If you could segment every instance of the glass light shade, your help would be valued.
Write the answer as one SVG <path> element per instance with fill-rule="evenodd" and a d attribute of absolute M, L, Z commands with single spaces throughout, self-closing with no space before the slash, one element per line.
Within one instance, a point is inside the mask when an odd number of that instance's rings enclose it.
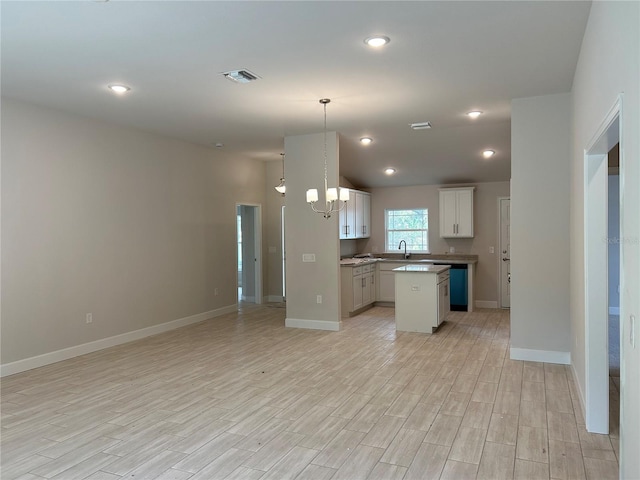
<path fill-rule="evenodd" d="M 280 179 L 280 183 L 279 185 L 274 187 L 277 192 L 283 195 L 285 195 L 286 190 L 285 179 L 283 178 Z"/>
<path fill-rule="evenodd" d="M 343 201 L 348 201 L 349 199 L 349 190 L 345 188 L 340 188 L 340 200 Z"/>
<path fill-rule="evenodd" d="M 338 193 L 337 188 L 328 188 L 326 194 L 326 200 L 329 201 L 334 201 L 338 199 Z"/>
<path fill-rule="evenodd" d="M 482 152 L 482 153 L 485 158 L 489 158 L 492 157 L 495 153 L 495 151 L 491 150 L 486 150 Z"/>
<path fill-rule="evenodd" d="M 473 119 L 477 118 L 483 113 L 480 111 L 472 111 L 467 113 L 468 116 Z"/>
<path fill-rule="evenodd" d="M 318 193 L 317 189 L 308 189 L 306 193 L 306 199 L 307 203 L 310 203 L 318 201 Z"/>

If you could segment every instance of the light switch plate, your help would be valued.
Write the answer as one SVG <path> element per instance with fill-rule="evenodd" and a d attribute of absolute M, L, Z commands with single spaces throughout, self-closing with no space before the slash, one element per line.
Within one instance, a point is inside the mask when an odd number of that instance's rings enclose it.
<path fill-rule="evenodd" d="M 302 261 L 306 263 L 313 262 L 317 261 L 316 260 L 315 254 L 307 253 L 302 255 Z"/>

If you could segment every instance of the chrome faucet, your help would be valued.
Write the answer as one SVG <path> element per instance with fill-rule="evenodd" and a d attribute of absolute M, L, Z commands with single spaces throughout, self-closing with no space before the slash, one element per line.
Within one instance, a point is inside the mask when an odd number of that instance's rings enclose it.
<path fill-rule="evenodd" d="M 407 259 L 410 257 L 410 253 L 407 253 L 407 245 L 405 240 L 401 240 L 399 245 L 398 249 L 401 249 L 402 247 L 403 242 L 404 244 L 404 258 Z"/>

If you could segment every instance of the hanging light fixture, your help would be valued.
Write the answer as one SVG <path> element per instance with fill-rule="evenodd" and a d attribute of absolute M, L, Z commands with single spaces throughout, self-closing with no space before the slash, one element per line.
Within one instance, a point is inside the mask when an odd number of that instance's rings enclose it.
<path fill-rule="evenodd" d="M 348 189 L 342 188 L 328 188 L 327 161 L 327 137 L 326 114 L 326 107 L 330 100 L 325 98 L 318 101 L 324 106 L 324 179 L 325 201 L 325 206 L 324 210 L 315 207 L 318 200 L 318 189 L 308 189 L 306 193 L 306 200 L 310 205 L 314 212 L 322 214 L 325 219 L 331 218 L 331 213 L 338 212 L 344 208 L 349 198 L 349 193 Z"/>
<path fill-rule="evenodd" d="M 285 154 L 281 152 L 282 160 L 282 178 L 280 178 L 280 184 L 274 187 L 276 191 L 282 195 L 283 196 L 285 196 L 286 188 L 285 182 L 284 161 Z"/>

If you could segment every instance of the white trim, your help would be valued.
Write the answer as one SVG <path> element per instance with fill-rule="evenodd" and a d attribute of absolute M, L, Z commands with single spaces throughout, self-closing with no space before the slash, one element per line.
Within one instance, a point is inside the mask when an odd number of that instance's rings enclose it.
<path fill-rule="evenodd" d="M 477 300 L 474 302 L 476 308 L 498 309 L 498 303 L 499 302 L 495 301 Z"/>
<path fill-rule="evenodd" d="M 606 245 L 598 243 L 598 239 L 607 237 L 607 218 L 608 210 L 606 206 L 607 193 L 608 153 L 616 143 L 620 143 L 620 218 L 624 218 L 624 204 L 623 200 L 625 175 L 624 146 L 622 130 L 623 120 L 623 95 L 619 94 L 583 152 L 584 181 L 584 251 L 583 260 L 584 270 L 585 364 L 584 395 L 586 428 L 588 432 L 605 434 L 609 433 L 609 380 L 608 357 L 608 331 L 606 319 L 609 309 L 608 289 L 607 285 L 608 259 Z M 622 293 L 624 286 L 624 267 L 620 272 L 620 284 Z M 624 266 L 624 249 L 620 248 L 620 265 Z M 620 237 L 624 238 L 624 222 L 620 223 Z M 624 349 L 621 349 L 620 365 L 624 365 Z M 624 405 L 621 405 L 621 418 L 624 418 Z"/>
<path fill-rule="evenodd" d="M 615 315 L 619 316 L 620 314 L 620 307 L 609 307 L 609 315 Z"/>
<path fill-rule="evenodd" d="M 284 302 L 284 297 L 280 295 L 269 295 L 264 297 L 264 302 L 267 303 L 280 303 Z"/>
<path fill-rule="evenodd" d="M 303 319 L 285 318 L 285 327 L 299 328 L 321 330 L 336 331 L 340 331 L 340 322 L 317 320 Z"/>
<path fill-rule="evenodd" d="M 577 373 L 573 364 L 571 364 L 570 369 L 576 389 L 581 408 L 582 418 L 583 421 L 586 421 L 585 414 L 586 411 L 585 406 L 586 405 L 582 390 L 580 387 L 580 383 L 578 382 L 578 378 Z"/>
<path fill-rule="evenodd" d="M 570 365 L 571 363 L 571 356 L 570 352 L 537 350 L 511 347 L 510 350 L 510 358 L 513 360 L 519 360 L 539 362 Z"/>
<path fill-rule="evenodd" d="M 169 331 L 237 311 L 237 304 L 227 306 L 164 323 L 78 345 L 28 358 L 0 365 L 0 377 L 11 375 L 58 362 L 111 347 Z"/>

